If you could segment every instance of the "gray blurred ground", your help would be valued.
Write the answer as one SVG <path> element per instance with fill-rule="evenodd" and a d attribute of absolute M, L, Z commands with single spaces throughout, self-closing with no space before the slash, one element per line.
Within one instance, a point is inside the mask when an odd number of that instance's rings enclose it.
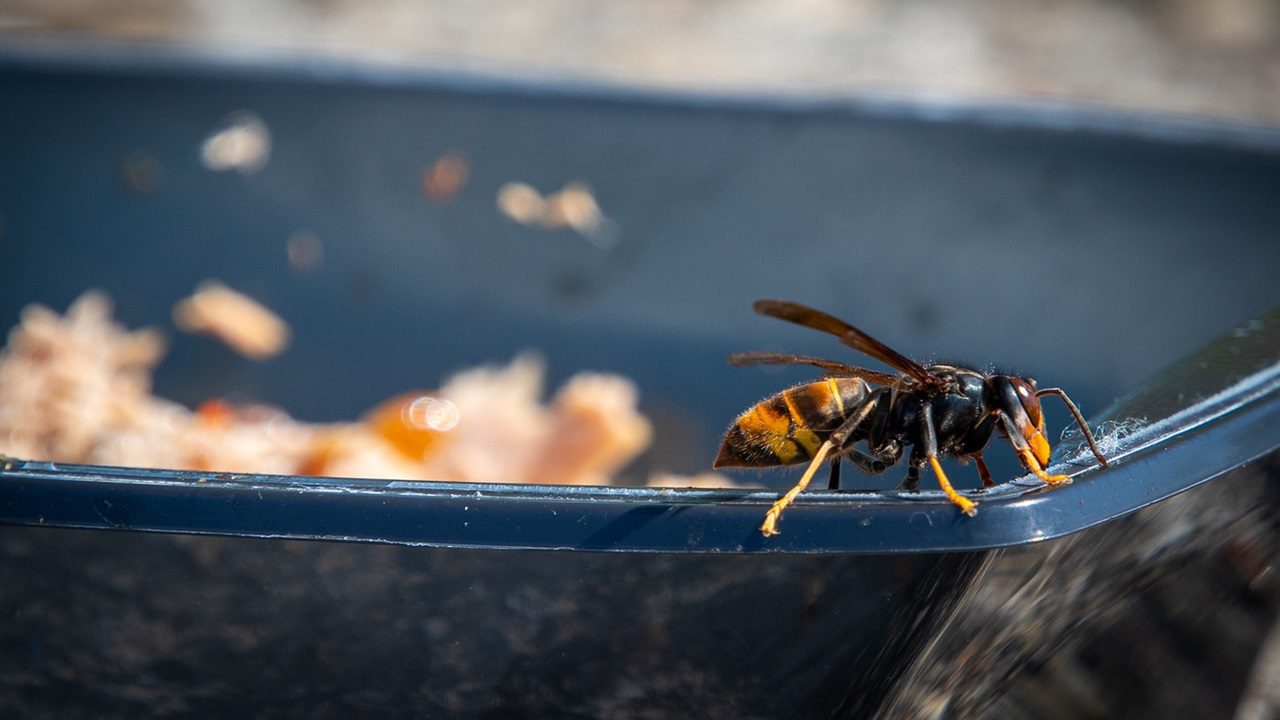
<path fill-rule="evenodd" d="M 278 51 L 521 76 L 534 75 L 662 88 L 845 96 L 875 94 L 993 99 L 1048 97 L 1110 106 L 1234 118 L 1267 123 L 1280 123 L 1280 4 L 1271 0 L 1004 0 L 953 2 L 922 0 L 668 0 L 601 2 L 578 0 L 435 2 L 427 0 L 286 0 L 269 4 L 244 0 L 117 0 L 109 3 L 86 0 L 3 0 L 0 4 L 0 40 L 36 36 L 184 42 L 225 51 Z"/>

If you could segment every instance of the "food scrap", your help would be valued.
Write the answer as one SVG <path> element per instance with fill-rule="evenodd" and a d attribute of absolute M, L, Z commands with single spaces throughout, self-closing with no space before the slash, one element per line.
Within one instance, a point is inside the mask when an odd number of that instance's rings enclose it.
<path fill-rule="evenodd" d="M 422 182 L 422 191 L 425 198 L 433 203 L 444 204 L 453 200 L 466 184 L 470 175 L 470 167 L 465 155 L 457 151 L 451 151 L 444 154 L 424 172 Z"/>
<path fill-rule="evenodd" d="M 288 344 L 290 333 L 288 325 L 277 315 L 253 299 L 216 281 L 209 281 L 202 284 L 193 295 L 177 303 L 173 310 L 173 320 L 178 327 L 187 332 L 213 335 L 241 354 L 251 359 L 262 360 L 279 355 Z"/>
<path fill-rule="evenodd" d="M 544 198 L 536 189 L 524 183 L 512 182 L 504 185 L 498 190 L 497 203 L 500 210 L 511 219 L 524 225 L 537 226 L 550 230 L 571 228 L 592 243 L 604 249 L 611 247 L 616 243 L 615 226 L 602 212 L 590 187 L 583 182 L 570 182 L 559 191 Z"/>
<path fill-rule="evenodd" d="M 194 410 L 152 395 L 151 376 L 165 349 L 158 330 L 128 330 L 112 319 L 110 301 L 101 293 L 88 293 L 73 303 L 64 316 L 37 304 L 27 308 L 0 356 L 0 452 L 18 457 L 65 462 L 235 472 L 436 480 L 584 484 L 605 483 L 649 445 L 653 430 L 637 409 L 638 393 L 633 383 L 616 375 L 583 372 L 569 379 L 546 404 L 542 401 L 544 368 L 533 356 L 519 356 L 505 366 L 476 368 L 456 374 L 437 389 L 405 393 L 386 400 L 355 422 L 320 424 L 300 422 L 275 406 L 210 399 Z M 208 296 L 238 309 L 241 296 L 220 286 L 202 288 L 179 315 L 208 313 Z"/>
<path fill-rule="evenodd" d="M 270 157 L 272 141 L 268 127 L 258 116 L 248 112 L 238 112 L 228 118 L 226 126 L 207 137 L 201 145 L 200 153 L 201 161 L 209 170 L 218 171 L 236 170 L 244 174 L 253 174 L 263 169 Z"/>

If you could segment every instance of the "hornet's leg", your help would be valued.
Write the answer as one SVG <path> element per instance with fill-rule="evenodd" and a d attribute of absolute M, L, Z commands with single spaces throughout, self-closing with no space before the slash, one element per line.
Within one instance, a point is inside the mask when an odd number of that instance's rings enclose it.
<path fill-rule="evenodd" d="M 1071 478 L 1066 475 L 1051 475 L 1047 474 L 1032 452 L 1028 443 L 1012 420 L 1005 415 L 1001 415 L 1001 419 L 1005 426 L 1006 433 L 1024 466 L 1043 481 L 1050 485 L 1061 485 L 1071 483 Z"/>
<path fill-rule="evenodd" d="M 1025 466 L 1029 469 L 1039 478 L 1050 485 L 1058 485 L 1069 484 L 1072 482 L 1070 477 L 1064 474 L 1054 475 L 1047 474 L 1044 469 L 1038 462 L 1029 449 L 1019 449 L 1017 452 L 1022 459 Z"/>
<path fill-rule="evenodd" d="M 920 477 L 919 479 L 920 468 L 913 462 L 908 462 L 907 476 L 898 487 L 899 491 L 912 492 L 918 492 Z"/>
<path fill-rule="evenodd" d="M 879 458 L 853 447 L 846 447 L 842 452 L 842 456 L 853 464 L 866 474 L 878 474 L 883 472 L 889 464 Z"/>
<path fill-rule="evenodd" d="M 770 507 L 760 528 L 761 533 L 767 537 L 778 534 L 776 527 L 779 516 L 808 485 L 818 469 L 828 456 L 842 447 L 848 438 L 876 405 L 868 402 L 863 409 L 848 419 L 827 438 L 818 449 L 799 481 Z"/>
<path fill-rule="evenodd" d="M 988 468 L 983 459 L 982 455 L 979 453 L 972 456 L 976 463 L 977 469 L 982 480 L 983 486 L 985 488 L 993 487 L 995 484 Z"/>
<path fill-rule="evenodd" d="M 972 516 L 976 515 L 976 503 L 960 495 L 951 485 L 937 458 L 937 443 L 932 414 L 932 403 L 926 401 L 923 405 L 921 413 L 923 426 L 922 439 L 924 453 L 938 481 L 941 488 L 951 502 L 957 506 L 965 515 Z"/>
<path fill-rule="evenodd" d="M 834 448 L 832 441 L 828 438 L 820 447 L 799 481 L 778 500 L 771 507 L 767 512 L 764 521 L 760 527 L 761 533 L 767 537 L 778 534 L 776 527 L 778 518 L 783 510 L 794 501 L 795 497 L 806 488 L 819 467 Z"/>
<path fill-rule="evenodd" d="M 874 475 L 882 473 L 888 465 L 885 461 L 854 447 L 848 446 L 842 449 L 839 458 L 832 458 L 832 479 L 829 488 L 834 490 L 839 489 L 839 473 L 838 466 L 841 460 L 847 460 L 865 473 Z"/>

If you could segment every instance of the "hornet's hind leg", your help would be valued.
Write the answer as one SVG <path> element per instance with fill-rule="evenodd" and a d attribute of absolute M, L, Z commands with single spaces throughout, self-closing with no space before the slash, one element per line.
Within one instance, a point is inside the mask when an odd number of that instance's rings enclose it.
<path fill-rule="evenodd" d="M 767 537 L 778 534 L 776 527 L 777 521 L 783 510 L 794 501 L 795 497 L 807 487 L 817 470 L 834 448 L 832 440 L 828 439 L 821 445 L 798 482 L 770 507 L 760 528 L 761 533 Z"/>
<path fill-rule="evenodd" d="M 848 439 L 866 418 L 874 407 L 874 403 L 868 403 L 861 411 L 849 418 L 836 429 L 819 447 L 799 481 L 770 507 L 759 530 L 767 537 L 779 534 L 776 525 L 781 514 L 808 485 L 824 461 L 834 454 L 833 462 L 839 462 L 841 450 Z M 848 455 L 850 460 L 861 467 L 862 458 L 868 456 L 850 447 Z"/>

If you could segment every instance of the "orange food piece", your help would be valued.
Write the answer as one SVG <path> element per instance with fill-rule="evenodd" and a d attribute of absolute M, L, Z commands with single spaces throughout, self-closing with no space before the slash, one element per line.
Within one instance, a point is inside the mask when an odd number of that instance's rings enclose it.
<path fill-rule="evenodd" d="M 366 421 L 374 432 L 411 460 L 421 461 L 438 446 L 440 442 L 458 422 L 458 411 L 451 401 L 441 399 L 425 392 L 412 392 L 396 396 L 382 403 L 368 414 Z"/>
<path fill-rule="evenodd" d="M 340 440 L 335 433 L 320 433 L 313 442 L 310 454 L 303 458 L 295 472 L 299 475 L 310 476 L 324 476 L 329 466 L 340 450 Z"/>
<path fill-rule="evenodd" d="M 196 410 L 196 416 L 200 423 L 208 427 L 225 428 L 229 427 L 235 419 L 235 409 L 226 401 L 219 398 L 204 401 Z"/>
<path fill-rule="evenodd" d="M 471 171 L 465 155 L 457 151 L 450 151 L 442 156 L 424 172 L 422 186 L 424 196 L 432 202 L 445 203 L 452 201 L 467 183 Z"/>

